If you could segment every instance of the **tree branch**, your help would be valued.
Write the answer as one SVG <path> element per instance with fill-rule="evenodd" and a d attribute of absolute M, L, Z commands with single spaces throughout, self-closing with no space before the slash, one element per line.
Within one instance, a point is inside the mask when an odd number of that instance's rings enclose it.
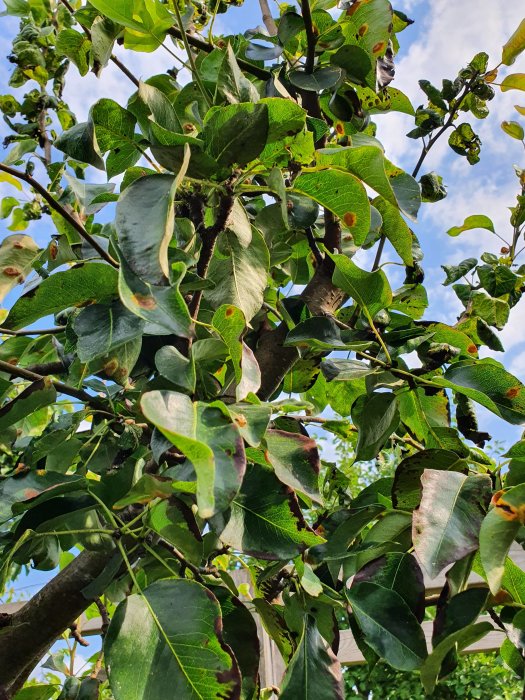
<path fill-rule="evenodd" d="M 85 390 L 77 388 L 56 380 L 52 380 L 52 384 L 58 392 L 72 397 L 95 408 L 107 410 L 107 405 L 97 397 L 88 394 Z M 0 372 L 8 373 L 12 376 L 31 381 L 40 381 L 46 378 L 46 375 L 42 375 L 20 367 L 15 366 L 7 362 L 0 360 Z"/>
<path fill-rule="evenodd" d="M 47 329 L 21 330 L 16 331 L 0 327 L 0 335 L 19 336 L 44 335 L 57 335 L 66 331 L 66 326 L 58 327 Z"/>
<path fill-rule="evenodd" d="M 17 612 L 12 615 L 7 625 L 3 627 L 0 636 L 0 697 L 12 698 L 22 686 L 33 669 L 59 636 L 74 622 L 92 602 L 83 596 L 82 590 L 102 573 L 108 560 L 108 553 L 93 552 L 85 550 L 70 564 L 60 572 L 38 593 Z"/>
<path fill-rule="evenodd" d="M 305 73 L 312 73 L 314 69 L 315 59 L 315 52 L 317 40 L 313 26 L 313 22 L 309 0 L 301 0 L 301 7 L 305 28 L 307 43 L 307 50 L 305 64 Z"/>
<path fill-rule="evenodd" d="M 272 16 L 268 2 L 268 0 L 259 0 L 259 3 L 262 15 L 262 19 L 270 36 L 276 36 L 278 32 L 277 26 Z"/>
<path fill-rule="evenodd" d="M 119 264 L 87 231 L 82 224 L 55 199 L 48 190 L 32 177 L 24 172 L 0 163 L 0 170 L 7 173 L 12 176 L 25 182 L 38 192 L 49 205 L 53 209 L 63 217 L 79 234 L 100 256 L 103 259 L 114 267 L 118 268 Z"/>

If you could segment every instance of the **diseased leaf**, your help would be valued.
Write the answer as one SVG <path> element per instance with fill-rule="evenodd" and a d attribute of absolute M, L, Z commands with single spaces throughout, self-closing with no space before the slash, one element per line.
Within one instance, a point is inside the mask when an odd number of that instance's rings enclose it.
<path fill-rule="evenodd" d="M 253 228 L 251 242 L 241 242 L 233 232 L 227 230 L 221 235 L 221 239 L 210 265 L 207 275 L 216 282 L 214 287 L 204 291 L 204 296 L 215 308 L 225 304 L 230 304 L 236 306 L 244 313 L 246 321 L 250 321 L 263 305 L 263 294 L 267 284 L 267 274 L 269 266 L 269 255 L 267 247 L 262 236 L 257 230 Z"/>
<path fill-rule="evenodd" d="M 293 191 L 307 196 L 336 215 L 341 220 L 341 224 L 351 232 L 356 245 L 361 245 L 366 238 L 370 227 L 370 207 L 365 189 L 361 182 L 353 174 L 334 169 L 325 169 L 312 172 L 302 173 L 294 182 Z"/>
<path fill-rule="evenodd" d="M 289 433 L 279 430 L 267 430 L 265 437 L 267 449 L 266 459 L 272 465 L 279 480 L 294 489 L 303 492 L 315 501 L 320 502 L 319 485 L 320 459 L 315 440 L 304 435 Z"/>
<path fill-rule="evenodd" d="M 229 516 L 224 524 L 220 537 L 223 542 L 247 554 L 263 559 L 287 560 L 296 556 L 307 548 L 322 543 L 324 540 L 313 532 L 305 522 L 294 494 L 284 485 L 280 483 L 270 468 L 258 464 L 248 465 L 240 493 L 232 502 Z"/>
<path fill-rule="evenodd" d="M 0 302 L 17 285 L 23 283 L 30 272 L 32 268 L 32 263 L 36 258 L 39 250 L 37 245 L 33 239 L 29 236 L 21 234 L 16 234 L 5 237 L 0 245 Z"/>
<path fill-rule="evenodd" d="M 392 292 L 387 279 L 383 271 L 368 272 L 359 268 L 355 263 L 343 255 L 331 255 L 336 267 L 332 278 L 335 285 L 351 296 L 360 307 L 370 322 L 381 309 L 388 308 L 392 301 Z"/>
<path fill-rule="evenodd" d="M 143 595 L 134 594 L 125 599 L 116 610 L 104 641 L 104 650 L 111 688 L 116 700 L 142 700 L 165 697 L 175 694 L 181 698 L 198 697 L 214 700 L 226 695 L 238 696 L 241 682 L 239 671 L 231 651 L 223 644 L 221 611 L 218 601 L 210 591 L 196 582 L 182 579 L 166 579 L 154 583 L 143 591 Z"/>
<path fill-rule="evenodd" d="M 490 495 L 491 481 L 488 475 L 465 475 L 457 472 L 431 469 L 425 469 L 421 481 L 423 488 L 420 506 L 413 514 L 413 537 L 414 547 L 419 560 L 430 577 L 435 578 L 445 567 L 477 549 L 479 530 Z"/>

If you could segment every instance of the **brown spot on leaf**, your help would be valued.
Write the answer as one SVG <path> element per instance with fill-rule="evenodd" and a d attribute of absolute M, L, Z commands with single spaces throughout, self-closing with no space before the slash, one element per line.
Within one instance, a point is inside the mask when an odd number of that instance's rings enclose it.
<path fill-rule="evenodd" d="M 343 215 L 343 220 L 346 226 L 350 228 L 354 226 L 355 226 L 357 219 L 357 215 L 352 212 L 348 212 Z"/>
<path fill-rule="evenodd" d="M 57 242 L 54 240 L 50 243 L 49 250 L 50 256 L 52 260 L 56 260 L 58 253 L 58 246 Z"/>
<path fill-rule="evenodd" d="M 374 45 L 372 50 L 373 54 L 379 53 L 383 53 L 386 48 L 386 42 L 382 41 L 378 42 Z"/>
<path fill-rule="evenodd" d="M 38 490 L 29 488 L 24 490 L 24 499 L 28 499 L 33 498 L 39 495 L 40 493 Z"/>
<path fill-rule="evenodd" d="M 467 348 L 468 353 L 473 354 L 477 353 L 477 346 L 474 344 L 470 344 Z"/>
<path fill-rule="evenodd" d="M 12 266 L 8 266 L 3 269 L 3 274 L 8 277 L 16 277 L 22 274 L 21 270 L 15 267 Z"/>
<path fill-rule="evenodd" d="M 235 423 L 241 428 L 246 426 L 247 425 L 247 421 L 244 415 L 238 415 L 235 419 Z"/>
<path fill-rule="evenodd" d="M 225 314 L 226 317 L 230 317 L 234 314 L 235 310 L 234 307 L 230 306 L 226 309 Z"/>
<path fill-rule="evenodd" d="M 512 387 L 506 392 L 506 396 L 511 399 L 513 399 L 517 397 L 521 390 L 521 388 L 519 387 Z"/>
<path fill-rule="evenodd" d="M 107 376 L 113 376 L 117 370 L 119 366 L 118 360 L 114 359 L 112 359 L 104 365 L 103 370 Z"/>
<path fill-rule="evenodd" d="M 141 308 L 148 310 L 152 310 L 156 308 L 157 304 L 155 300 L 152 296 L 148 296 L 140 294 L 141 293 L 137 293 L 132 296 L 133 301 Z"/>
<path fill-rule="evenodd" d="M 367 33 L 369 28 L 368 24 L 364 24 L 359 28 L 358 33 L 360 37 L 362 37 Z"/>
<path fill-rule="evenodd" d="M 344 127 L 342 123 L 338 122 L 335 127 L 337 133 L 341 135 L 345 134 L 344 133 Z"/>
<path fill-rule="evenodd" d="M 13 244 L 13 248 L 18 249 L 23 249 L 24 247 L 22 243 L 18 241 Z"/>

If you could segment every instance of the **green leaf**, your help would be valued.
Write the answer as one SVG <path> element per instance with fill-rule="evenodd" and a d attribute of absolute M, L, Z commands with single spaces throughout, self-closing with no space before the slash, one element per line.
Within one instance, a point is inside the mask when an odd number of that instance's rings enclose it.
<path fill-rule="evenodd" d="M 340 665 L 337 658 L 321 635 L 313 619 L 309 616 L 305 616 L 303 631 L 295 653 L 290 661 L 282 682 L 280 696 L 281 700 L 313 700 L 323 698 L 323 700 L 342 700 L 344 696 L 344 685 Z"/>
<path fill-rule="evenodd" d="M 422 684 L 427 694 L 432 694 L 436 685 L 443 661 L 449 652 L 455 648 L 458 652 L 483 638 L 486 634 L 494 629 L 489 622 L 481 622 L 469 626 L 450 635 L 437 645 L 425 661 L 420 670 Z"/>
<path fill-rule="evenodd" d="M 171 286 L 157 286 L 146 283 L 133 273 L 124 258 L 120 257 L 121 266 L 119 271 L 118 286 L 121 301 L 132 313 L 155 326 L 157 334 L 164 335 L 171 333 L 187 338 L 192 337 L 193 333 L 192 322 L 187 306 L 179 289 L 179 285 L 186 273 L 186 266 L 182 263 L 173 263 L 171 267 Z"/>
<path fill-rule="evenodd" d="M 358 571 L 353 580 L 352 587 L 363 582 L 371 582 L 389 590 L 393 590 L 401 596 L 420 623 L 424 617 L 425 587 L 423 574 L 415 557 L 410 554 L 399 552 L 391 552 L 368 563 Z M 384 522 L 388 515 L 379 522 Z"/>
<path fill-rule="evenodd" d="M 392 301 L 392 291 L 385 275 L 381 269 L 370 273 L 361 269 L 343 254 L 331 255 L 336 267 L 332 279 L 335 285 L 351 296 L 360 307 L 369 321 L 382 309 L 388 308 Z"/>
<path fill-rule="evenodd" d="M 3 325 L 8 329 L 16 330 L 31 324 L 44 316 L 56 313 L 71 306 L 82 306 L 90 303 L 111 301 L 117 292 L 117 271 L 111 266 L 101 263 L 86 263 L 65 271 L 57 272 L 45 279 L 37 286 L 22 296 L 16 301 Z"/>
<path fill-rule="evenodd" d="M 243 343 L 242 339 L 246 326 L 246 322 L 243 312 L 235 306 L 229 305 L 222 305 L 215 313 L 212 320 L 212 325 L 225 343 L 228 348 L 233 365 L 236 383 L 236 398 L 238 402 L 243 399 L 250 393 L 256 393 L 259 389 L 261 380 L 259 367 L 251 349 Z"/>
<path fill-rule="evenodd" d="M 517 122 L 513 121 L 504 121 L 501 123 L 501 127 L 504 132 L 513 138 L 518 140 L 523 141 L 525 134 L 523 127 Z"/>
<path fill-rule="evenodd" d="M 382 218 L 381 233 L 387 237 L 405 265 L 410 266 L 414 264 L 412 244 L 413 244 L 413 237 L 411 231 L 398 210 L 398 209 L 381 197 L 376 197 L 371 203 L 379 212 Z"/>
<path fill-rule="evenodd" d="M 420 451 L 403 459 L 396 468 L 392 490 L 393 506 L 398 509 L 411 511 L 418 507 L 421 499 L 421 477 L 426 469 L 449 471 L 458 471 L 465 472 L 468 467 L 467 462 L 451 451 L 439 449 L 429 449 Z"/>
<path fill-rule="evenodd" d="M 192 353 L 188 359 L 175 346 L 165 345 L 158 350 L 155 356 L 155 364 L 160 374 L 189 394 L 193 394 L 195 390 L 196 382 L 195 362 Z"/>
<path fill-rule="evenodd" d="M 411 671 L 420 667 L 428 655 L 423 631 L 415 616 L 403 598 L 395 591 L 370 582 L 364 582 L 352 586 L 346 593 L 354 614 L 365 636 L 366 643 L 392 666 L 398 670 Z"/>
<path fill-rule="evenodd" d="M 477 264 L 477 258 L 469 258 L 464 260 L 458 265 L 441 265 L 446 274 L 446 280 L 443 284 L 447 286 L 460 279 L 473 269 Z"/>
<path fill-rule="evenodd" d="M 352 407 L 352 417 L 359 430 L 355 461 L 368 461 L 373 459 L 377 456 L 389 437 L 396 429 L 399 424 L 399 414 L 396 396 L 392 393 L 384 392 L 378 392 L 368 396 L 360 397 Z"/>
<path fill-rule="evenodd" d="M 255 447 L 259 446 L 268 427 L 272 411 L 270 404 L 244 403 L 236 403 L 228 406 L 229 413 L 237 426 L 242 437 L 250 446 Z"/>
<path fill-rule="evenodd" d="M 50 405 L 56 401 L 57 392 L 50 378 L 46 377 L 32 383 L 27 387 L 14 399 L 4 404 L 0 409 L 0 431 L 5 429 L 32 414 L 40 409 Z"/>
<path fill-rule="evenodd" d="M 89 55 L 91 47 L 91 43 L 85 34 L 78 32 L 73 29 L 64 29 L 58 33 L 56 41 L 56 49 L 57 55 L 62 55 L 68 57 L 77 67 L 81 76 L 85 76 L 89 70 Z"/>
<path fill-rule="evenodd" d="M 382 148 L 374 146 L 360 146 L 356 147 L 324 148 L 317 151 L 317 165 L 325 165 L 350 172 L 371 187 L 388 202 L 394 206 L 398 206 L 393 189 L 385 171 L 385 161 Z"/>
<path fill-rule="evenodd" d="M 433 377 L 432 381 L 445 387 L 464 394 L 511 424 L 519 425 L 525 423 L 525 387 L 519 380 L 509 373 L 498 363 L 492 360 L 481 360 L 474 363 L 467 361 L 457 362 L 450 366 L 445 373 L 444 377 Z"/>
<path fill-rule="evenodd" d="M 211 700 L 238 695 L 241 681 L 239 672 L 232 655 L 222 641 L 222 621 L 219 603 L 210 590 L 193 581 L 181 579 L 167 579 L 154 583 L 144 590 L 143 595 L 133 594 L 123 601 L 116 610 L 104 641 L 104 652 L 109 673 L 110 686 L 116 700 L 142 700 L 166 697 L 175 694 L 181 698 L 204 698 Z"/>
<path fill-rule="evenodd" d="M 222 234 L 218 245 L 209 267 L 208 275 L 215 283 L 215 288 L 204 290 L 204 296 L 215 308 L 225 304 L 233 305 L 241 309 L 248 323 L 262 306 L 264 293 L 267 285 L 267 274 L 269 267 L 269 253 L 262 236 L 256 229 L 252 229 L 252 237 L 251 242 L 242 242 L 232 231 L 227 230 Z"/>
<path fill-rule="evenodd" d="M 246 78 L 240 69 L 233 50 L 229 42 L 224 52 L 224 57 L 219 70 L 217 78 L 217 85 L 216 92 L 224 97 L 226 101 L 232 104 L 238 103 L 255 102 L 259 101 L 259 95 L 257 90 L 251 81 Z"/>
<path fill-rule="evenodd" d="M 243 166 L 256 158 L 262 151 L 266 143 L 269 128 L 268 109 L 265 104 L 241 103 L 212 108 L 206 115 L 205 126 L 201 136 L 206 145 L 205 150 L 211 156 L 222 166 L 230 167 L 235 164 Z"/>
<path fill-rule="evenodd" d="M 232 502 L 229 517 L 220 535 L 220 539 L 225 543 L 246 554 L 263 559 L 287 560 L 295 557 L 307 548 L 324 542 L 323 538 L 316 535 L 307 525 L 298 506 L 294 493 L 277 479 L 271 468 L 256 464 L 248 465 L 239 495 Z"/>
<path fill-rule="evenodd" d="M 482 215 L 473 215 L 466 218 L 463 225 L 451 228 L 447 231 L 448 235 L 455 237 L 465 231 L 476 229 L 485 229 L 494 233 L 495 231 L 493 223 L 489 217 Z"/>
<path fill-rule="evenodd" d="M 341 219 L 342 225 L 349 229 L 356 245 L 361 245 L 368 234 L 370 226 L 370 207 L 366 191 L 358 178 L 351 174 L 334 169 L 324 169 L 318 171 L 302 173 L 294 182 L 292 191 L 306 195 L 319 204 L 328 209 Z"/>
<path fill-rule="evenodd" d="M 179 135 L 181 131 L 181 126 L 173 105 L 163 92 L 158 88 L 146 82 L 139 81 L 139 90 L 131 97 L 128 103 L 128 109 L 136 118 L 145 136 L 150 137 L 156 133 L 153 125 L 157 125 L 161 128 Z"/>
<path fill-rule="evenodd" d="M 135 116 L 130 112 L 111 99 L 103 98 L 95 103 L 90 110 L 90 118 L 95 126 L 95 132 L 98 146 L 101 153 L 111 152 L 107 160 L 106 166 L 109 178 L 119 174 L 136 163 L 141 155 L 141 150 L 135 139 L 134 135 L 136 120 Z"/>
<path fill-rule="evenodd" d="M 79 315 L 74 318 L 73 328 L 78 338 L 77 345 L 77 351 L 80 361 L 84 363 L 89 362 L 106 355 L 115 348 L 142 336 L 143 324 L 117 300 L 110 305 L 95 304 L 82 309 Z"/>
<path fill-rule="evenodd" d="M 71 158 L 78 161 L 89 164 L 100 170 L 105 170 L 105 165 L 100 153 L 96 139 L 95 130 L 92 121 L 77 124 L 64 132 L 54 142 L 54 147 L 62 151 Z"/>
<path fill-rule="evenodd" d="M 226 508 L 237 493 L 243 479 L 246 463 L 243 442 L 236 425 L 231 422 L 227 409 L 219 404 L 193 403 L 190 398 L 177 392 L 167 391 L 153 391 L 143 394 L 141 400 L 141 409 L 146 418 L 191 461 L 197 475 L 197 501 L 201 517 L 208 517 Z"/>
<path fill-rule="evenodd" d="M 423 488 L 420 506 L 413 514 L 413 539 L 415 551 L 423 567 L 430 577 L 434 578 L 449 564 L 453 563 L 477 549 L 479 533 L 484 511 L 490 498 L 491 480 L 488 475 L 466 475 L 456 472 L 431 469 L 426 469 L 421 478 Z"/>
<path fill-rule="evenodd" d="M 336 359 L 324 360 L 321 366 L 321 370 L 327 381 L 353 381 L 378 372 L 378 368 L 374 368 L 363 362 L 356 360 Z"/>
<path fill-rule="evenodd" d="M 173 495 L 173 491 L 171 479 L 158 476 L 146 473 L 141 476 L 128 492 L 128 493 L 113 504 L 113 508 L 117 509 L 121 509 L 133 504 L 147 504 L 156 499 L 167 499 Z"/>
<path fill-rule="evenodd" d="M 267 450 L 264 457 L 272 465 L 279 480 L 293 489 L 304 493 L 317 502 L 321 502 L 319 491 L 319 474 L 321 464 L 319 454 L 315 440 L 304 435 L 291 433 L 273 429 L 266 432 L 265 439 Z"/>
<path fill-rule="evenodd" d="M 176 178 L 170 175 L 151 175 L 135 180 L 120 196 L 117 206 L 115 223 L 121 252 L 131 270 L 142 280 L 153 285 L 161 285 L 169 278 L 168 245 L 173 235 L 174 223 L 174 198 L 178 182 Z M 144 216 L 145 211 L 148 215 Z"/>
<path fill-rule="evenodd" d="M 517 29 L 505 44 L 502 49 L 502 57 L 501 61 L 503 64 L 508 66 L 513 64 L 515 60 L 525 49 L 525 19 L 523 19 Z"/>
<path fill-rule="evenodd" d="M 322 67 L 310 73 L 300 69 L 295 69 L 288 74 L 288 78 L 293 85 L 301 90 L 319 93 L 336 85 L 343 75 L 343 71 L 337 66 L 332 67 Z"/>
<path fill-rule="evenodd" d="M 201 535 L 193 513 L 189 507 L 182 501 L 173 497 L 169 500 L 163 500 L 148 511 L 146 521 L 148 526 L 165 540 L 175 546 L 188 560 L 196 565 L 200 565 L 203 555 L 203 547 Z"/>
<path fill-rule="evenodd" d="M 15 234 L 5 237 L 0 245 L 0 301 L 2 301 L 12 288 L 23 282 L 31 270 L 33 262 L 36 258 L 39 250 L 37 245 L 31 237 L 21 234 Z"/>
<path fill-rule="evenodd" d="M 525 91 L 525 73 L 519 73 L 515 74 L 507 75 L 504 79 L 501 84 L 502 93 L 512 89 L 523 90 Z"/>
<path fill-rule="evenodd" d="M 315 316 L 299 323 L 291 330 L 287 334 L 284 344 L 286 346 L 308 347 L 321 350 L 341 350 L 345 349 L 364 350 L 368 349 L 373 341 L 365 340 L 356 331 L 341 331 L 337 325 L 335 319 L 328 317 Z"/>

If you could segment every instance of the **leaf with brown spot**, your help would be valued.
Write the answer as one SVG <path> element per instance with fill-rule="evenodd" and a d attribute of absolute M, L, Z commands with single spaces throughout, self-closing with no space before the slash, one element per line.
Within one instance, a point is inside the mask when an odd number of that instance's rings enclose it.
<path fill-rule="evenodd" d="M 9 291 L 17 284 L 23 282 L 25 278 L 32 268 L 32 263 L 36 258 L 39 250 L 38 247 L 31 237 L 21 234 L 15 234 L 10 236 L 5 237 L 0 246 L 0 269 L 3 273 L 0 279 L 0 301 L 2 301 Z"/>

